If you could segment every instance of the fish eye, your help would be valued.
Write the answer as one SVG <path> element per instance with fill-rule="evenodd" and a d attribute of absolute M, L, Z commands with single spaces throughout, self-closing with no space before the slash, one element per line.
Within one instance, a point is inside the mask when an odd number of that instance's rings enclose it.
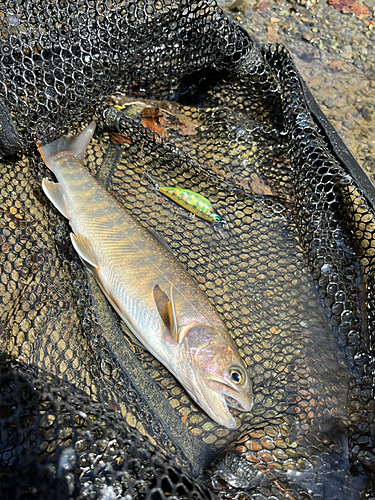
<path fill-rule="evenodd" d="M 214 217 L 215 221 L 220 222 L 221 221 L 221 217 L 219 215 L 215 214 Z"/>
<path fill-rule="evenodd" d="M 237 385 L 238 385 L 242 384 L 245 380 L 245 376 L 242 370 L 238 368 L 232 368 L 230 372 L 230 377 L 232 381 L 233 382 Z"/>

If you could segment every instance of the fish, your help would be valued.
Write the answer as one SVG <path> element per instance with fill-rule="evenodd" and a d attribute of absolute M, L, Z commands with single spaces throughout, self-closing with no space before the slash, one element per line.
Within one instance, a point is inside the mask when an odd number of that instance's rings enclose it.
<path fill-rule="evenodd" d="M 215 223 L 221 222 L 225 223 L 218 214 L 215 213 L 210 201 L 200 194 L 190 190 L 172 187 L 160 186 L 157 190 L 190 212 L 205 220 Z"/>
<path fill-rule="evenodd" d="M 42 159 L 55 176 L 57 183 L 44 178 L 42 182 L 43 191 L 52 203 L 69 221 L 72 231 L 70 235 L 73 246 L 85 266 L 93 275 L 107 299 L 140 343 L 174 375 L 191 397 L 212 420 L 227 428 L 236 428 L 236 423 L 229 406 L 244 412 L 250 411 L 253 405 L 252 384 L 245 365 L 229 332 L 215 309 L 199 286 L 173 254 L 132 216 L 117 200 L 108 193 L 83 165 L 83 158 L 96 128 L 96 122 L 91 122 L 79 135 L 62 137 L 46 145 L 37 144 Z"/>

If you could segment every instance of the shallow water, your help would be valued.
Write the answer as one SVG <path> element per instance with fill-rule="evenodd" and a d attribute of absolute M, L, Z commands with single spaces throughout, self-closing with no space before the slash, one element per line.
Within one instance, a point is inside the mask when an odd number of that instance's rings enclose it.
<path fill-rule="evenodd" d="M 362 2 L 368 6 L 368 14 L 363 16 L 340 12 L 324 1 L 264 1 L 251 0 L 242 2 L 246 9 L 240 13 L 232 11 L 230 15 L 242 25 L 261 43 L 282 43 L 288 48 L 299 71 L 317 102 L 351 151 L 373 181 L 375 181 L 375 54 L 373 48 L 375 44 L 375 4 L 370 0 Z M 219 1 L 218 3 L 226 12 L 233 5 L 232 1 Z"/>

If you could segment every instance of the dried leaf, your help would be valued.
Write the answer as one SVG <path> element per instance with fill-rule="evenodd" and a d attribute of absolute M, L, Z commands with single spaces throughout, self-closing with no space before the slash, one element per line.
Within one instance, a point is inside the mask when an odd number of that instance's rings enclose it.
<path fill-rule="evenodd" d="M 132 142 L 131 138 L 119 133 L 111 132 L 110 134 L 112 143 L 121 145 L 126 144 L 131 144 Z"/>
<path fill-rule="evenodd" d="M 271 3 L 267 1 L 261 1 L 257 8 L 258 13 L 259 12 L 263 12 L 267 10 L 270 7 Z"/>
<path fill-rule="evenodd" d="M 153 108 L 145 108 L 142 112 L 141 124 L 146 128 L 148 128 L 158 135 L 162 138 L 167 138 L 166 130 L 165 129 L 166 121 L 165 117 L 158 107 Z"/>
<path fill-rule="evenodd" d="M 144 108 L 141 115 L 142 115 L 142 118 L 152 118 L 156 120 L 164 116 L 161 112 L 159 108 L 160 107 L 147 107 L 145 108 Z"/>
<path fill-rule="evenodd" d="M 355 14 L 358 18 L 363 19 L 370 14 L 369 10 L 365 5 L 357 3 L 355 0 L 328 0 L 328 3 L 338 10 L 339 10 L 345 13 L 349 13 L 351 12 Z"/>
<path fill-rule="evenodd" d="M 110 406 L 112 410 L 116 412 L 120 412 L 121 410 L 119 406 L 115 400 L 111 398 L 109 401 Z"/>
<path fill-rule="evenodd" d="M 337 60 L 332 60 L 327 67 L 333 71 L 341 71 L 343 68 L 343 64 L 341 61 Z"/>
<path fill-rule="evenodd" d="M 201 122 L 195 121 L 183 115 L 179 114 L 177 115 L 174 121 L 174 128 L 180 136 L 189 136 L 197 134 L 198 130 L 197 129 L 201 124 Z"/>
<path fill-rule="evenodd" d="M 260 177 L 256 176 L 256 177 L 251 178 L 248 182 L 250 190 L 255 194 L 257 194 L 269 196 L 274 196 L 274 194 L 269 186 L 263 182 L 263 181 Z"/>
<path fill-rule="evenodd" d="M 270 26 L 268 28 L 267 26 L 267 31 L 266 35 L 269 41 L 273 43 L 278 43 L 280 40 L 278 33 Z"/>
<path fill-rule="evenodd" d="M 176 103 L 169 101 L 164 100 L 162 101 L 158 101 L 158 105 L 161 110 L 166 112 L 167 114 L 176 115 L 178 112 L 178 107 Z"/>

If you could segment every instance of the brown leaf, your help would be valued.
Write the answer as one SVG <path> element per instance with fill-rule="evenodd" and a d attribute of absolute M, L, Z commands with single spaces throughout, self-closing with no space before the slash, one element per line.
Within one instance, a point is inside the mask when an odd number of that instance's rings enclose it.
<path fill-rule="evenodd" d="M 162 117 L 163 117 L 163 115 L 160 110 L 159 107 L 148 107 L 144 108 L 141 114 L 142 116 L 142 118 L 149 118 L 158 119 Z"/>
<path fill-rule="evenodd" d="M 267 27 L 267 31 L 266 35 L 269 41 L 273 43 L 277 43 L 280 41 L 278 33 L 271 27 Z"/>
<path fill-rule="evenodd" d="M 180 136 L 189 136 L 194 135 L 198 133 L 197 127 L 201 126 L 201 122 L 194 121 L 191 119 L 183 115 L 179 114 L 175 119 L 174 122 L 174 128 Z"/>
<path fill-rule="evenodd" d="M 341 71 L 343 68 L 343 64 L 341 61 L 337 60 L 332 60 L 327 67 L 333 71 Z"/>
<path fill-rule="evenodd" d="M 357 3 L 355 0 L 328 0 L 328 3 L 338 10 L 339 10 L 345 13 L 349 13 L 351 12 L 355 14 L 358 18 L 363 19 L 370 14 L 369 9 L 365 5 Z"/>
<path fill-rule="evenodd" d="M 112 410 L 116 412 L 120 412 L 121 411 L 119 406 L 115 400 L 111 398 L 109 401 L 110 406 Z"/>
<path fill-rule="evenodd" d="M 121 145 L 126 144 L 131 144 L 132 142 L 131 138 L 126 136 L 125 135 L 113 132 L 110 132 L 111 140 L 112 143 Z"/>
<path fill-rule="evenodd" d="M 365 5 L 354 2 L 353 4 L 349 6 L 349 10 L 355 14 L 358 17 L 363 19 L 369 15 L 369 10 Z M 345 11 L 344 9 L 343 12 Z"/>
<path fill-rule="evenodd" d="M 271 3 L 267 1 L 261 1 L 257 8 L 258 13 L 259 12 L 263 12 L 267 10 L 270 7 Z"/>
<path fill-rule="evenodd" d="M 142 112 L 141 124 L 146 128 L 148 128 L 158 135 L 162 138 L 168 138 L 165 129 L 166 121 L 165 117 L 158 107 L 153 108 L 145 108 Z"/>
<path fill-rule="evenodd" d="M 271 189 L 267 184 L 265 184 L 261 178 L 257 176 L 257 177 L 251 179 L 248 183 L 249 183 L 249 187 L 254 194 L 257 194 L 269 196 L 274 196 L 274 194 Z"/>
<path fill-rule="evenodd" d="M 346 7 L 352 4 L 356 0 L 328 0 L 328 3 L 338 10 L 341 10 Z"/>
<path fill-rule="evenodd" d="M 177 110 L 178 108 L 176 103 L 170 101 L 164 100 L 162 101 L 158 101 L 158 104 L 161 110 L 166 112 L 166 113 L 174 115 L 177 114 Z"/>

